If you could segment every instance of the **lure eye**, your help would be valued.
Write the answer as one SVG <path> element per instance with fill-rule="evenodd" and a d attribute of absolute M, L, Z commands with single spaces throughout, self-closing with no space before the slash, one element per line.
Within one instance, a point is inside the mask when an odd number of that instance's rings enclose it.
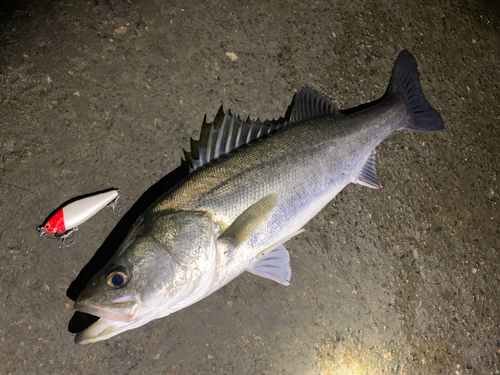
<path fill-rule="evenodd" d="M 45 226 L 45 229 L 50 229 L 50 224 L 47 223 Z"/>
<path fill-rule="evenodd" d="M 112 287 L 117 289 L 123 287 L 129 281 L 130 277 L 129 272 L 123 269 L 119 269 L 121 270 L 117 270 L 111 271 L 108 275 L 107 280 L 107 284 Z"/>

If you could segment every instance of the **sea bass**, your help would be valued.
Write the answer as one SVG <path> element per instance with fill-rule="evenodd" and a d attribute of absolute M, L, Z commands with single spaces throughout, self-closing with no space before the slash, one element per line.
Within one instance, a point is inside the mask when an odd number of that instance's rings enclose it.
<path fill-rule="evenodd" d="M 283 246 L 284 242 L 301 232 L 303 227 L 350 182 L 373 188 L 381 187 L 375 171 L 375 147 L 394 131 L 402 129 L 424 132 L 439 131 L 445 126 L 438 112 L 427 102 L 421 89 L 416 60 L 404 49 L 396 60 L 388 88 L 383 98 L 355 110 L 340 111 L 327 96 L 309 88 L 304 89 L 296 95 L 287 116 L 278 120 L 261 122 L 242 121 L 228 112 L 210 124 L 204 124 L 199 142 L 192 142 L 191 152 L 186 154 L 192 164 L 191 173 L 144 212 L 138 219 L 113 258 L 88 284 L 75 303 L 74 309 L 101 318 L 74 338 L 76 343 L 85 344 L 107 339 L 120 333 L 140 326 L 189 306 L 213 293 L 246 271 L 288 285 L 291 275 L 288 252 Z"/>

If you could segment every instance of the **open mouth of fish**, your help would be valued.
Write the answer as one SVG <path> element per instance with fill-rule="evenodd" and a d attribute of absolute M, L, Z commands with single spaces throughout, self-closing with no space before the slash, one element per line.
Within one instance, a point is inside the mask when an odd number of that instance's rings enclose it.
<path fill-rule="evenodd" d="M 80 344 L 86 344 L 106 339 L 128 329 L 135 324 L 141 325 L 142 323 L 135 322 L 134 319 L 139 306 L 139 299 L 137 295 L 132 295 L 111 302 L 101 303 L 91 303 L 84 301 L 78 301 L 73 305 L 76 313 L 75 317 L 80 320 L 79 324 L 80 328 L 75 337 L 75 343 Z"/>

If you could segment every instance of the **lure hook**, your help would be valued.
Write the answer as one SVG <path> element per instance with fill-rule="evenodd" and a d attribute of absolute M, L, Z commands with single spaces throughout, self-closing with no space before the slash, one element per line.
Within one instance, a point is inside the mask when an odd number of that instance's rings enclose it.
<path fill-rule="evenodd" d="M 64 247 L 69 247 L 74 244 L 74 235 L 77 230 L 78 230 L 78 226 L 65 232 L 56 234 L 53 236 L 57 239 L 61 239 Z M 68 238 L 72 242 L 67 243 Z M 62 248 L 62 247 L 63 246 L 59 247 Z"/>
<path fill-rule="evenodd" d="M 118 194 L 116 198 L 107 205 L 106 207 L 110 207 L 115 214 L 119 214 L 119 213 L 123 207 L 124 206 L 120 203 L 119 205 L 118 202 L 119 199 L 122 195 L 121 191 L 117 189 L 118 190 L 116 190 Z"/>

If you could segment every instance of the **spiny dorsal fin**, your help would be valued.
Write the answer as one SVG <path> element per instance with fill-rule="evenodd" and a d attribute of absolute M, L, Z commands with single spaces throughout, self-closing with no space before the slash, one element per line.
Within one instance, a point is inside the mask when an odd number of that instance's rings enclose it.
<path fill-rule="evenodd" d="M 313 118 L 339 113 L 339 109 L 328 96 L 308 87 L 305 87 L 295 96 L 293 104 L 293 109 L 291 113 L 289 122 L 291 123 Z"/>
<path fill-rule="evenodd" d="M 185 159 L 191 163 L 191 171 L 196 169 L 223 155 L 227 154 L 241 146 L 249 143 L 255 139 L 260 138 L 286 125 L 288 120 L 280 117 L 278 120 L 267 120 L 262 122 L 258 119 L 253 121 L 248 117 L 245 121 L 231 113 L 231 111 L 224 112 L 223 107 L 221 106 L 213 122 L 207 124 L 205 116 L 200 134 L 200 139 L 196 141 L 191 138 L 191 152 L 184 151 Z"/>
<path fill-rule="evenodd" d="M 276 120 L 267 120 L 262 122 L 258 119 L 252 122 L 249 117 L 244 121 L 229 110 L 225 113 L 221 105 L 213 122 L 207 124 L 205 116 L 200 134 L 200 139 L 196 141 L 191 138 L 191 152 L 184 151 L 185 157 L 191 164 L 191 171 L 198 168 L 223 155 L 227 154 L 241 146 L 275 131 L 290 123 L 312 118 L 334 114 L 339 112 L 339 108 L 335 105 L 329 97 L 313 89 L 306 87 L 301 90 L 294 98 L 285 115 Z"/>
<path fill-rule="evenodd" d="M 370 188 L 378 189 L 382 187 L 377 176 L 375 166 L 375 150 L 373 150 L 357 178 L 355 181 L 355 183 L 366 186 Z"/>

